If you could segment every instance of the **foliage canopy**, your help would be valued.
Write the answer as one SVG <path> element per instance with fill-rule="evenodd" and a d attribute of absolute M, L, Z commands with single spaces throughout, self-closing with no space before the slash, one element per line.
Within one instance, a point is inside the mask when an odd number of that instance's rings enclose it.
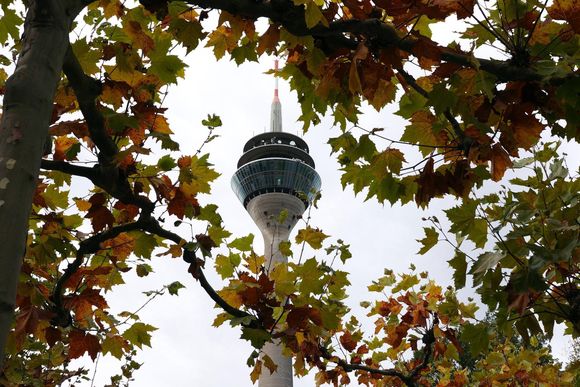
<path fill-rule="evenodd" d="M 214 323 L 241 326 L 242 335 L 256 350 L 248 360 L 252 380 L 277 368 L 267 356 L 259 357 L 259 348 L 274 337 L 294 356 L 296 375 L 315 369 L 317 383 L 346 384 L 355 379 L 366 385 L 459 385 L 496 382 L 566 384 L 574 378 L 546 358 L 535 337 L 541 332 L 551 337 L 555 323 L 563 323 L 571 336 L 580 333 L 579 243 L 579 182 L 558 151 L 559 141 L 579 140 L 578 59 L 580 7 L 575 1 L 379 0 L 151 0 L 131 1 L 31 0 L 22 4 L 1 0 L 0 41 L 7 50 L 0 58 L 0 89 L 4 95 L 0 137 L 0 244 L 6 247 L 2 259 L 0 347 L 10 330 L 0 381 L 3 385 L 35 384 L 55 385 L 84 376 L 84 371 L 66 366 L 71 359 L 109 354 L 126 362 L 114 385 L 132 378 L 135 350 L 149 344 L 154 327 L 130 313 L 111 314 L 105 293 L 123 282 L 124 273 L 134 270 L 140 278 L 151 273 L 151 255 L 183 257 L 193 277 L 222 310 Z M 162 104 L 168 87 L 184 76 L 186 54 L 203 44 L 219 59 L 227 55 L 238 64 L 272 54 L 283 57 L 285 64 L 278 72 L 298 95 L 305 131 L 330 112 L 343 134 L 328 141 L 342 168 L 342 184 L 378 201 L 427 207 L 435 197 L 456 196 L 459 203 L 445 212 L 450 224 L 429 217 L 419 255 L 441 242 L 451 243 L 455 255 L 449 259 L 457 289 L 464 287 L 469 274 L 482 301 L 495 315 L 501 338 L 475 315 L 478 305 L 458 300 L 453 288 L 443 289 L 421 272 L 395 274 L 388 270 L 368 288 L 375 297 L 363 305 L 377 328 L 367 333 L 345 305 L 347 274 L 324 262 L 351 259 L 347 245 L 306 222 L 293 244 L 308 244 L 326 259 L 295 259 L 266 275 L 262 258 L 252 250 L 253 236 L 234 237 L 226 229 L 215 205 L 197 200 L 218 176 L 202 147 L 191 155 L 180 152 Z M 364 129 L 356 124 L 363 102 L 378 110 L 394 102 L 408 123 L 401 137 L 393 139 L 385 128 Z M 460 31 L 453 42 L 443 47 L 432 34 L 431 25 L 453 21 Z M 482 195 L 480 189 L 487 181 L 502 181 L 508 168 L 522 171 L 499 191 Z M 217 292 L 204 277 L 211 261 L 227 285 Z M 195 237 L 180 236 L 166 225 L 195 221 Z M 82 195 L 71 194 L 72 175 L 93 183 Z M 212 141 L 222 121 L 215 115 L 202 122 L 210 132 L 204 144 Z M 148 295 L 153 298 L 165 291 L 176 296 L 182 285 L 176 281 Z M 476 366 L 466 366 L 461 359 L 467 344 Z M 278 246 L 285 255 L 292 255 L 291 243 Z M 509 338 L 519 336 L 525 344 L 518 348 Z"/>

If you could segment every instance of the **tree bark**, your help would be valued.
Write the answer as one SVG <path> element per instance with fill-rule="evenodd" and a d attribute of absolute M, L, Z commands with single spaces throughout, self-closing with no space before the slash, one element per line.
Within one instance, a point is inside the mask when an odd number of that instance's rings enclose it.
<path fill-rule="evenodd" d="M 3 111 L 0 124 L 0 366 L 3 361 L 6 342 L 13 321 L 17 287 L 22 260 L 25 252 L 28 229 L 28 219 L 36 186 L 44 144 L 48 131 L 49 121 L 52 113 L 55 90 L 61 77 L 63 59 L 69 45 L 68 35 L 72 21 L 84 6 L 84 2 L 79 0 L 38 0 L 30 3 L 24 26 L 24 32 L 21 43 L 22 47 L 14 73 L 6 82 Z"/>

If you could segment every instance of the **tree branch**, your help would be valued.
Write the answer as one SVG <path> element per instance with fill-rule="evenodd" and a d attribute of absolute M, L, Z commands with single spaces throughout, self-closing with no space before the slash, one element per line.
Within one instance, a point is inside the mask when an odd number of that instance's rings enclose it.
<path fill-rule="evenodd" d="M 81 242 L 76 254 L 75 260 L 67 266 L 63 274 L 58 280 L 52 293 L 50 299 L 54 304 L 54 311 L 57 315 L 52 321 L 53 324 L 63 327 L 71 326 L 72 320 L 69 311 L 64 308 L 62 300 L 65 284 L 70 278 L 80 267 L 84 261 L 84 257 L 88 254 L 94 253 L 101 250 L 101 244 L 106 241 L 115 237 L 124 232 L 140 229 L 148 222 L 149 213 L 146 218 L 141 218 L 135 222 L 122 225 L 115 227 L 86 239 Z"/>
<path fill-rule="evenodd" d="M 215 303 L 216 302 L 224 311 L 233 316 L 240 318 L 251 317 L 252 321 L 248 324 L 242 324 L 245 326 L 256 328 L 262 328 L 261 324 L 251 315 L 228 304 L 215 290 L 207 280 L 202 269 L 203 261 L 197 259 L 194 252 L 184 247 L 183 250 L 183 260 L 191 265 L 188 270 L 194 278 L 198 280 L 201 286 Z M 143 230 L 172 241 L 177 244 L 180 244 L 183 239 L 177 234 L 165 229 L 159 224 L 157 220 L 150 218 L 143 228 Z"/>
<path fill-rule="evenodd" d="M 105 161 L 105 165 L 110 164 L 118 151 L 117 144 L 106 134 L 104 117 L 98 109 L 96 102 L 96 98 L 101 94 L 102 86 L 100 82 L 85 74 L 70 45 L 69 46 L 65 56 L 63 66 L 63 71 L 67 78 L 77 98 L 81 112 L 86 120 L 91 139 L 99 150 L 99 161 Z"/>
<path fill-rule="evenodd" d="M 265 17 L 282 26 L 295 36 L 310 36 L 322 42 L 322 46 L 334 49 L 343 48 L 354 50 L 358 45 L 358 40 L 344 35 L 348 33 L 363 36 L 379 48 L 385 48 L 394 46 L 406 52 L 414 54 L 414 49 L 419 41 L 416 37 L 403 35 L 395 26 L 375 18 L 363 20 L 352 19 L 348 20 L 337 20 L 330 23 L 328 27 L 319 24 L 311 29 L 306 27 L 303 6 L 296 6 L 292 1 L 284 0 L 257 1 L 253 0 L 187 0 L 187 3 L 204 8 L 223 10 L 235 15 L 255 20 L 261 17 Z M 527 81 L 548 82 L 554 84 L 560 84 L 571 78 L 577 78 L 578 74 L 573 73 L 565 77 L 548 78 L 527 67 L 513 65 L 508 60 L 504 61 L 489 59 L 477 58 L 470 54 L 442 47 L 441 60 L 484 71 L 496 76 L 500 82 L 515 81 Z M 140 0 L 145 6 L 149 1 Z"/>
<path fill-rule="evenodd" d="M 446 119 L 448 120 L 452 127 L 454 132 L 458 139 L 462 149 L 464 149 L 466 153 L 469 151 L 469 144 L 463 144 L 466 140 L 466 136 L 459 123 L 455 118 L 448 107 L 443 113 Z M 418 84 L 413 76 L 401 68 L 396 69 L 403 77 L 406 82 L 414 89 L 425 98 L 429 99 L 429 93 Z"/>
<path fill-rule="evenodd" d="M 135 194 L 132 190 L 125 176 L 118 174 L 114 176 L 106 174 L 107 168 L 101 168 L 100 163 L 91 168 L 72 164 L 62 161 L 58 161 L 41 159 L 41 168 L 45 170 L 54 170 L 77 176 L 84 177 L 90 180 L 94 185 L 99 187 L 115 198 L 126 204 L 132 204 L 142 209 L 148 213 L 153 211 L 154 205 L 147 197 Z"/>
<path fill-rule="evenodd" d="M 403 381 L 407 386 L 412 387 L 416 386 L 415 380 L 419 375 L 428 365 L 432 355 L 432 346 L 435 341 L 434 330 L 434 326 L 438 324 L 438 320 L 436 316 L 432 327 L 426 331 L 423 337 L 423 342 L 425 343 L 425 347 L 421 364 L 417 366 L 407 375 L 394 369 L 380 369 L 357 364 L 349 363 L 335 356 L 332 356 L 324 347 L 320 347 L 321 356 L 329 361 L 336 363 L 336 364 L 347 372 L 351 372 L 355 370 L 359 370 L 386 376 L 396 377 Z"/>

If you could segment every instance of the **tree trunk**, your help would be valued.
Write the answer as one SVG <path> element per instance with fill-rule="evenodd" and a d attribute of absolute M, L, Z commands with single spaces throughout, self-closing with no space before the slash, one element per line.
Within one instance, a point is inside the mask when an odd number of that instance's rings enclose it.
<path fill-rule="evenodd" d="M 82 8 L 81 0 L 39 0 L 32 1 L 25 20 L 21 51 L 14 74 L 6 81 L 3 112 L 0 123 L 0 366 L 3 361 L 6 342 L 13 320 L 16 292 L 22 260 L 25 252 L 28 227 L 28 219 L 37 182 L 44 142 L 47 136 L 49 121 L 52 113 L 54 94 L 61 76 L 63 61 L 69 42 L 68 38 L 71 22 Z"/>

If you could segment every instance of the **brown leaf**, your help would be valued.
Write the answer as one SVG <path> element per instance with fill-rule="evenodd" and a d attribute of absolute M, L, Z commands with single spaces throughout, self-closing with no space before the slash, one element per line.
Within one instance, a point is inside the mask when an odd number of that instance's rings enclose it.
<path fill-rule="evenodd" d="M 258 46 L 256 50 L 257 54 L 261 56 L 264 52 L 269 53 L 274 53 L 280 37 L 280 27 L 273 24 L 271 24 L 265 33 L 259 38 L 258 42 Z"/>
<path fill-rule="evenodd" d="M 352 58 L 350 66 L 349 75 L 349 89 L 351 93 L 355 94 L 361 92 L 362 90 L 361 82 L 358 69 L 358 61 L 366 58 L 369 51 L 367 46 L 362 41 L 358 46 L 358 47 Z"/>
<path fill-rule="evenodd" d="M 576 34 L 580 34 L 580 8 L 576 0 L 554 0 L 552 4 L 548 9 L 548 13 L 553 19 L 560 20 L 564 20 L 570 24 L 576 33 Z"/>
<path fill-rule="evenodd" d="M 491 169 L 492 179 L 495 181 L 500 181 L 508 167 L 512 167 L 512 163 L 510 158 L 508 154 L 502 146 L 498 143 L 493 145 L 491 152 Z"/>
<path fill-rule="evenodd" d="M 347 330 L 339 339 L 341 344 L 347 351 L 352 352 L 357 346 L 357 341 L 353 338 L 351 333 Z"/>
<path fill-rule="evenodd" d="M 50 326 L 45 329 L 45 337 L 46 341 L 49 346 L 49 347 L 53 347 L 55 343 L 62 340 L 62 334 L 60 330 L 51 326 Z"/>
<path fill-rule="evenodd" d="M 290 329 L 295 329 L 304 328 L 307 323 L 307 317 L 309 316 L 310 308 L 308 307 L 294 307 L 288 314 L 286 321 Z"/>
<path fill-rule="evenodd" d="M 68 358 L 73 359 L 81 357 L 86 351 L 94 362 L 95 358 L 96 360 L 97 355 L 101 350 L 101 345 L 97 336 L 84 332 L 80 330 L 72 330 L 69 335 L 69 349 Z"/>

